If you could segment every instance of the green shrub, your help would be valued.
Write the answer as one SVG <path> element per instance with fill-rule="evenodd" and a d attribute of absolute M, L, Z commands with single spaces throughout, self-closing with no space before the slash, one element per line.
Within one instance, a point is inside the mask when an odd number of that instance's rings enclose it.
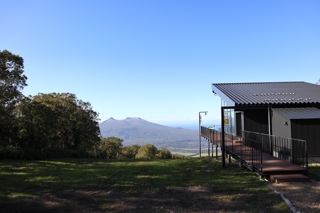
<path fill-rule="evenodd" d="M 136 155 L 138 152 L 141 146 L 137 144 L 134 144 L 134 145 L 122 147 L 118 156 L 118 159 L 135 159 Z"/>
<path fill-rule="evenodd" d="M 172 155 L 169 149 L 165 148 L 163 148 L 160 150 L 159 151 L 156 156 L 158 159 L 171 159 L 172 157 Z"/>
<path fill-rule="evenodd" d="M 138 159 L 143 159 L 148 160 L 155 159 L 156 157 L 156 155 L 158 151 L 156 147 L 154 145 L 150 144 L 146 144 L 146 145 L 141 146 L 138 151 L 138 153 L 137 153 L 135 158 Z"/>

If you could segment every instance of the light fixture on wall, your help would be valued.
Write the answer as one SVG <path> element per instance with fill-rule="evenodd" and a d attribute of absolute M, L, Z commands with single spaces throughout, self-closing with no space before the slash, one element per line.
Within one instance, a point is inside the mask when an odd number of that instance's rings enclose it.
<path fill-rule="evenodd" d="M 284 121 L 283 124 L 287 126 L 288 126 L 288 122 L 286 121 Z"/>

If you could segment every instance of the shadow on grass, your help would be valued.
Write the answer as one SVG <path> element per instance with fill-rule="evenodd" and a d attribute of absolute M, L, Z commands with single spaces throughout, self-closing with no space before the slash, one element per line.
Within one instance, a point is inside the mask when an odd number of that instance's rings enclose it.
<path fill-rule="evenodd" d="M 110 161 L 83 159 L 84 160 L 71 159 L 48 161 L 0 161 L 1 174 L 0 211 L 5 212 L 129 212 L 164 212 L 168 211 L 181 212 L 228 212 L 232 211 L 243 212 L 291 212 L 281 198 L 272 191 L 253 173 L 239 167 L 235 164 L 227 164 L 227 168 L 221 169 L 221 162 L 208 158 L 191 158 L 187 159 L 145 161 Z"/>
<path fill-rule="evenodd" d="M 309 167 L 308 170 L 309 176 L 311 180 L 312 178 L 312 180 L 320 182 L 320 165 L 318 164 L 319 165 L 314 165 Z"/>

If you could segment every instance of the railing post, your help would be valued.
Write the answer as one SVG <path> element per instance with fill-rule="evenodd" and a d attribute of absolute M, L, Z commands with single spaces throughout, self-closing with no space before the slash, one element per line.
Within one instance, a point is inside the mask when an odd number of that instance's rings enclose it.
<path fill-rule="evenodd" d="M 307 142 L 305 139 L 305 147 L 306 153 L 305 151 L 306 159 L 306 163 L 307 175 L 309 175 L 308 172 L 308 151 Z"/>
<path fill-rule="evenodd" d="M 213 142 L 211 140 L 211 156 L 213 159 Z"/>
<path fill-rule="evenodd" d="M 212 148 L 212 153 L 211 154 L 213 159 L 213 152 L 214 138 L 214 130 L 211 130 L 211 134 Z"/>
<path fill-rule="evenodd" d="M 253 149 L 253 142 L 251 139 L 251 158 L 252 164 L 251 162 L 252 169 L 253 171 L 253 154 L 254 156 Z"/>
<path fill-rule="evenodd" d="M 234 142 L 233 138 L 233 134 L 231 134 L 231 147 L 232 153 L 234 151 L 233 146 L 233 140 Z"/>
<path fill-rule="evenodd" d="M 208 157 L 210 157 L 210 143 L 208 138 Z"/>
<path fill-rule="evenodd" d="M 217 150 L 218 146 L 218 138 L 222 139 L 221 138 L 220 136 L 219 138 L 217 132 L 215 132 L 217 140 L 216 138 L 217 141 L 216 146 L 216 159 L 218 159 L 218 148 Z M 221 136 L 221 133 L 220 134 Z"/>
<path fill-rule="evenodd" d="M 241 138 L 242 142 L 240 145 L 240 157 L 242 160 L 242 150 L 244 143 L 244 131 L 242 130 Z"/>
<path fill-rule="evenodd" d="M 260 165 L 261 175 L 262 173 L 263 168 L 263 164 L 262 159 L 263 161 L 262 154 L 262 148 L 263 142 L 263 138 L 261 138 L 261 146 L 260 159 Z M 261 134 L 261 136 L 262 136 L 262 135 Z"/>
<path fill-rule="evenodd" d="M 222 167 L 225 168 L 225 134 L 224 119 L 224 107 L 221 107 L 221 134 L 222 134 L 221 138 L 221 142 L 222 148 L 221 146 L 222 151 L 221 149 L 222 153 Z"/>

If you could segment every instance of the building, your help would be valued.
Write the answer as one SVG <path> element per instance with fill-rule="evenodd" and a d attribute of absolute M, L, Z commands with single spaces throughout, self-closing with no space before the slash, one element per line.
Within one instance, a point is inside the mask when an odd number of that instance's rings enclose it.
<path fill-rule="evenodd" d="M 260 82 L 256 83 L 212 83 L 212 92 L 218 95 L 221 99 L 221 114 L 223 121 L 223 131 L 241 136 L 243 131 L 247 131 L 272 135 L 288 138 L 306 140 L 308 153 L 309 163 L 316 162 L 320 162 L 320 86 L 318 85 L 305 82 Z M 299 147 L 290 147 L 293 149 L 299 149 Z"/>

